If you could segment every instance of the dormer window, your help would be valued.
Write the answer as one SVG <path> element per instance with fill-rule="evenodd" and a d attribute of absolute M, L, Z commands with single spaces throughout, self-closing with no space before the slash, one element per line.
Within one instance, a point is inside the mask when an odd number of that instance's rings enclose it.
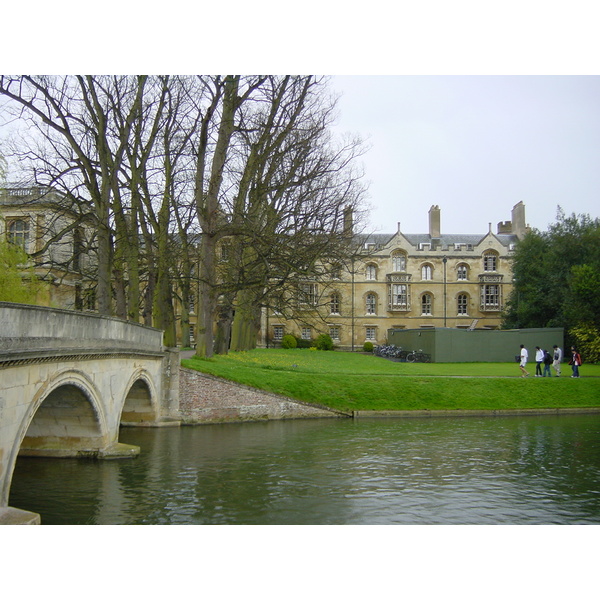
<path fill-rule="evenodd" d="M 406 254 L 398 252 L 392 255 L 392 270 L 395 272 L 406 272 Z"/>
<path fill-rule="evenodd" d="M 492 252 L 486 252 L 483 257 L 483 270 L 486 272 L 493 272 L 497 271 L 498 256 Z"/>

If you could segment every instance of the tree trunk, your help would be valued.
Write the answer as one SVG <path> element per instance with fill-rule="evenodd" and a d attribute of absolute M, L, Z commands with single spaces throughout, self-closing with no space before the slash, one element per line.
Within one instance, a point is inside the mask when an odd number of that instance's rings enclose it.
<path fill-rule="evenodd" d="M 203 193 L 204 162 L 206 147 L 199 149 L 199 163 L 196 179 L 196 204 L 199 221 L 202 229 L 202 241 L 201 245 L 198 322 L 196 356 L 211 358 L 214 353 L 213 329 L 215 320 L 217 293 L 216 248 L 219 224 L 219 197 L 228 150 L 235 125 L 234 119 L 238 104 L 237 94 L 240 76 L 228 76 L 225 80 L 224 86 L 221 121 L 211 167 L 211 173 L 206 194 Z M 205 138 L 200 144 L 207 143 Z"/>
<path fill-rule="evenodd" d="M 246 351 L 256 348 L 256 342 L 257 336 L 260 326 L 260 316 L 261 310 L 260 306 L 256 300 L 256 294 L 251 290 L 243 290 L 238 293 L 232 329 L 231 351 Z"/>

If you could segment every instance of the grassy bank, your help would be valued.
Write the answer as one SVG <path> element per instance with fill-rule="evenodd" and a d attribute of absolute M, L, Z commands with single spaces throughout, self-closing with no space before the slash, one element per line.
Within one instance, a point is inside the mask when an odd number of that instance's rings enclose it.
<path fill-rule="evenodd" d="M 528 369 L 532 376 L 527 379 L 521 379 L 517 363 L 446 363 L 426 364 L 396 363 L 370 355 L 302 350 L 257 349 L 253 351 L 219 356 L 209 360 L 188 359 L 182 361 L 183 366 L 275 393 L 341 410 L 487 410 L 600 407 L 600 365 L 583 365 L 580 379 L 570 379 L 571 368 L 563 364 L 563 378 L 534 378 L 535 363 Z"/>

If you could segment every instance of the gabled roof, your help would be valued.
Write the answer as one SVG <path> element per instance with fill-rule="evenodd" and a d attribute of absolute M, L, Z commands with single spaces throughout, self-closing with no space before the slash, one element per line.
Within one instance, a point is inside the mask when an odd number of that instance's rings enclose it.
<path fill-rule="evenodd" d="M 448 234 L 442 235 L 438 238 L 433 238 L 428 234 L 408 234 L 400 232 L 394 233 L 362 235 L 356 236 L 356 240 L 363 248 L 368 244 L 375 244 L 377 248 L 382 248 L 389 244 L 398 234 L 402 235 L 411 245 L 417 247 L 421 244 L 431 244 L 442 249 L 459 244 L 467 244 L 475 246 L 481 243 L 490 233 L 482 234 Z M 517 236 L 513 234 L 495 234 L 491 234 L 504 246 L 507 247 L 518 242 Z"/>

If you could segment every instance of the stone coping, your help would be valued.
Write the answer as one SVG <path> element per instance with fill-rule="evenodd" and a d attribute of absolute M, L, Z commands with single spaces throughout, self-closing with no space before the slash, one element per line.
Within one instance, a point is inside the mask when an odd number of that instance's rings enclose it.
<path fill-rule="evenodd" d="M 0 368 L 12 367 L 21 365 L 45 362 L 68 361 L 80 361 L 113 358 L 129 357 L 152 358 L 150 359 L 163 358 L 167 352 L 155 351 L 149 351 L 119 348 L 109 349 L 71 348 L 57 350 L 5 351 L 0 350 Z"/>
<path fill-rule="evenodd" d="M 549 415 L 584 414 L 600 414 L 600 407 L 591 407 L 589 408 L 562 408 L 540 409 L 515 409 L 493 410 L 425 410 L 403 411 L 353 411 L 352 418 L 428 418 L 451 417 L 481 417 L 524 416 Z"/>

